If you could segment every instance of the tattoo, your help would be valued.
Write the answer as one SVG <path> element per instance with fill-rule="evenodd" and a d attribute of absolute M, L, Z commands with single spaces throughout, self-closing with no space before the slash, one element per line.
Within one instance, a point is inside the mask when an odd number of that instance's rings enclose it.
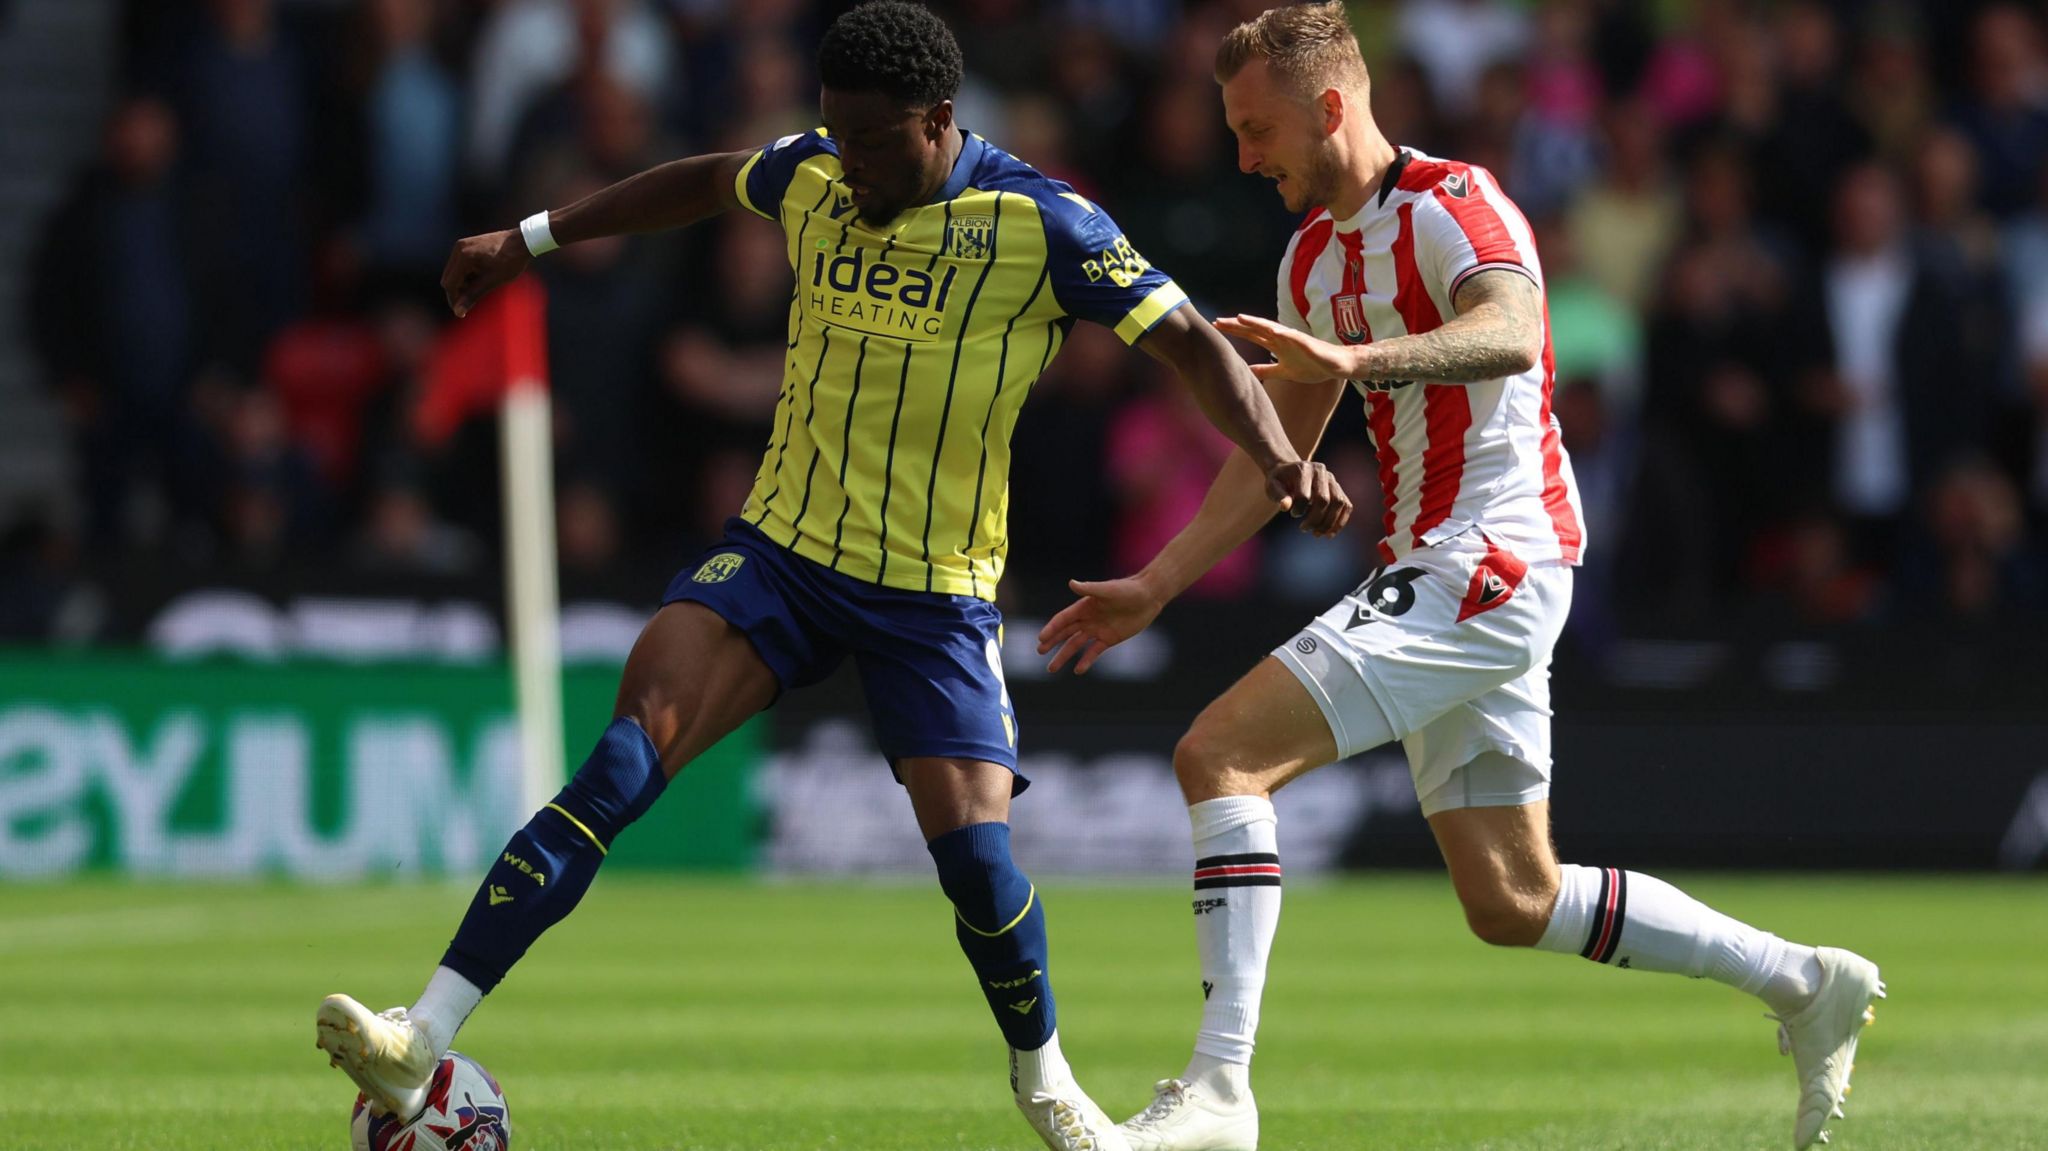
<path fill-rule="evenodd" d="M 1471 383 L 1495 379 L 1527 370 L 1541 354 L 1543 330 L 1542 292 L 1529 276 L 1510 269 L 1491 269 L 1471 275 L 1459 287 L 1454 302 L 1459 314 L 1446 324 L 1425 334 L 1396 337 L 1359 348 L 1363 380 L 1385 382 L 1418 380 L 1449 383 Z"/>

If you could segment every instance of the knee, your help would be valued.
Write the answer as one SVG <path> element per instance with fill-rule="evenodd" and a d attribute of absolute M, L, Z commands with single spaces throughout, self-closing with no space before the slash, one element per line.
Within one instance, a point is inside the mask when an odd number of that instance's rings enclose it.
<path fill-rule="evenodd" d="M 1230 785 L 1235 761 L 1209 726 L 1199 721 L 1176 744 L 1173 755 L 1173 768 L 1185 799 L 1190 804 L 1236 792 Z"/>
<path fill-rule="evenodd" d="M 1474 935 L 1487 944 L 1503 947 L 1528 947 L 1537 944 L 1547 927 L 1554 890 L 1547 899 L 1543 893 L 1500 887 L 1481 892 L 1460 893 L 1467 924 Z"/>
<path fill-rule="evenodd" d="M 1015 902 L 1020 888 L 1029 889 L 1029 882 L 1016 867 L 1009 849 L 1009 827 L 998 822 L 962 827 L 929 840 L 928 849 L 933 857 L 941 889 L 962 915 L 977 923 L 999 913 L 1006 904 Z"/>

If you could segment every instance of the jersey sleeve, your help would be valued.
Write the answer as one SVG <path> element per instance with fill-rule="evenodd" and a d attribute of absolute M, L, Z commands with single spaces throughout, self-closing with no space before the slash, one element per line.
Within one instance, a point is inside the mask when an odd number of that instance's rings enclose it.
<path fill-rule="evenodd" d="M 1442 288 L 1445 303 L 1454 302 L 1459 286 L 1474 273 L 1495 268 L 1514 269 L 1542 285 L 1541 272 L 1533 238 L 1524 219 L 1483 168 L 1466 167 L 1447 174 L 1417 200 L 1414 212 L 1418 260 L 1426 276 Z"/>
<path fill-rule="evenodd" d="M 1056 300 L 1067 314 L 1108 327 L 1130 345 L 1188 300 L 1184 290 L 1137 252 L 1106 211 L 1060 184 L 1058 193 L 1037 197 L 1046 238 L 1049 282 Z"/>
<path fill-rule="evenodd" d="M 816 156 L 837 154 L 822 128 L 813 131 L 785 136 L 753 154 L 743 166 L 736 180 L 736 190 L 741 203 L 756 214 L 772 220 L 778 219 L 781 201 L 801 163 Z"/>

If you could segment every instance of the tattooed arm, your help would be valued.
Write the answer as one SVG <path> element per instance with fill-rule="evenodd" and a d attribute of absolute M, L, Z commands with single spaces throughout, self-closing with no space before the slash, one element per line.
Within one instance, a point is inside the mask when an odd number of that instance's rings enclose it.
<path fill-rule="evenodd" d="M 1334 377 L 1372 382 L 1420 380 L 1435 383 L 1471 383 L 1525 372 L 1540 360 L 1543 343 L 1543 302 L 1541 289 L 1526 275 L 1511 269 L 1492 269 L 1473 274 L 1459 286 L 1454 302 L 1458 315 L 1433 331 L 1354 346 L 1334 345 L 1263 318 L 1240 316 L 1217 320 L 1219 330 L 1253 341 L 1274 355 L 1274 363 L 1252 366 L 1258 377 L 1310 381 Z"/>

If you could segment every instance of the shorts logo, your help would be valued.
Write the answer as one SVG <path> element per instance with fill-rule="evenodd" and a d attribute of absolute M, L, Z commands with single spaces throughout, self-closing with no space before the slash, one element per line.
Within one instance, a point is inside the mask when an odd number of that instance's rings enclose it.
<path fill-rule="evenodd" d="M 962 216 L 951 219 L 947 224 L 947 251 L 954 256 L 964 259 L 983 259 L 991 254 L 994 229 L 994 220 L 992 216 Z"/>
<path fill-rule="evenodd" d="M 1307 636 L 1303 636 L 1296 641 L 1295 647 L 1302 654 L 1313 654 L 1317 649 L 1318 644 L 1315 638 Z"/>
<path fill-rule="evenodd" d="M 729 552 L 713 556 L 702 564 L 692 577 L 694 582 L 707 584 L 724 582 L 732 577 L 745 562 L 745 556 Z"/>
<path fill-rule="evenodd" d="M 1374 623 L 1377 616 L 1398 617 L 1407 613 L 1415 605 L 1416 593 L 1411 585 L 1425 574 L 1421 568 L 1399 568 L 1388 570 L 1381 568 L 1374 571 L 1367 581 L 1351 593 L 1364 601 L 1355 606 L 1353 621 L 1347 625 L 1347 630 Z"/>
<path fill-rule="evenodd" d="M 1488 538 L 1487 553 L 1476 567 L 1467 588 L 1457 619 L 1461 622 L 1509 601 L 1528 572 L 1527 563 Z"/>

